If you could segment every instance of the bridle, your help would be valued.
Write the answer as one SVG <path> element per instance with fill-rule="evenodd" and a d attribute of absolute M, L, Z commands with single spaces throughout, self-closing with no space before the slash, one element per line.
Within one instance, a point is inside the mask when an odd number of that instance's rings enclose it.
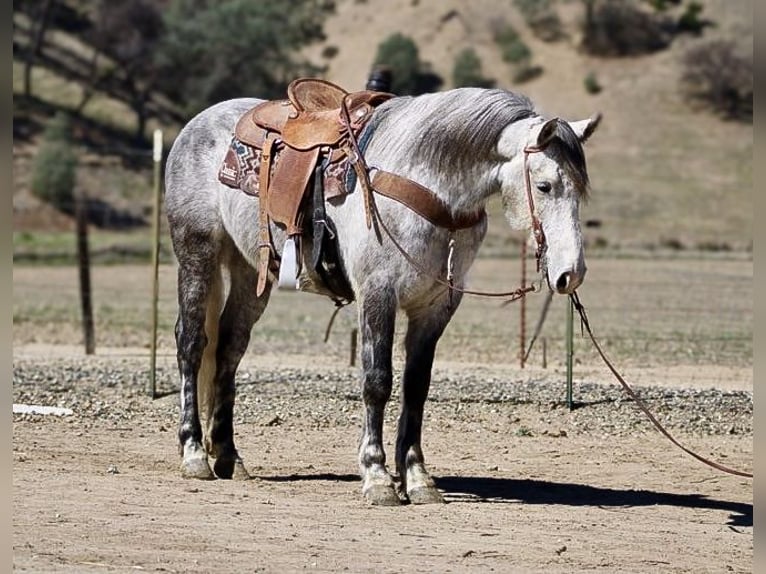
<path fill-rule="evenodd" d="M 526 146 L 523 151 L 524 155 L 524 159 L 523 163 L 525 187 L 530 215 L 533 235 L 536 243 L 536 269 L 539 274 L 541 265 L 541 259 L 547 246 L 546 239 L 541 222 L 537 216 L 532 191 L 530 171 L 528 163 L 529 154 L 543 152 L 547 146 Z"/>

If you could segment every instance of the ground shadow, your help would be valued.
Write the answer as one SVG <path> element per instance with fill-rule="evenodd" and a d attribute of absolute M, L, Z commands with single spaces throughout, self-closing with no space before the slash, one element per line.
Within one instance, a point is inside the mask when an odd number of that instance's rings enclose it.
<path fill-rule="evenodd" d="M 549 504 L 573 506 L 620 507 L 654 506 L 659 505 L 717 510 L 730 512 L 728 526 L 753 527 L 753 504 L 713 499 L 697 494 L 680 494 L 641 490 L 626 490 L 597 487 L 579 484 L 522 479 L 513 479 L 486 477 L 467 477 L 447 476 L 436 479 L 437 486 L 444 491 L 447 496 L 465 494 L 477 497 L 485 502 L 520 502 L 526 504 Z"/>

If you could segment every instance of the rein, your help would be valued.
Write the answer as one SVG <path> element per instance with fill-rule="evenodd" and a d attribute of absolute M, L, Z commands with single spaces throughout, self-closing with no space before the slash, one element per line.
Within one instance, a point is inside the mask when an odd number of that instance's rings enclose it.
<path fill-rule="evenodd" d="M 678 448 L 704 464 L 725 473 L 748 478 L 753 478 L 753 474 L 728 467 L 705 457 L 684 446 L 676 439 L 669 432 L 656 418 L 645 403 L 629 385 L 607 357 L 593 334 L 585 309 L 576 292 L 569 295 L 571 301 L 580 316 L 581 323 L 603 361 L 627 393 L 653 424 L 656 429 Z"/>

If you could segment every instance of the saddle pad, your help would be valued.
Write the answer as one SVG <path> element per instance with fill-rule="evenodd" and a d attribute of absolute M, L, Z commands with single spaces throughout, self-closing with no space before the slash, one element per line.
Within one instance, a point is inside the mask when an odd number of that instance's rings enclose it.
<path fill-rule="evenodd" d="M 249 195 L 259 196 L 259 177 L 261 158 L 261 144 L 257 147 L 253 146 L 234 137 L 220 167 L 218 177 L 220 182 L 234 189 L 240 190 Z M 332 157 L 324 172 L 325 199 L 332 199 L 346 194 L 354 187 L 355 179 L 349 188 L 346 184 L 346 180 L 350 171 L 355 176 L 353 169 L 349 169 L 347 157 L 338 151 L 337 157 Z M 272 173 L 274 173 L 273 167 L 279 162 L 281 153 L 278 151 L 272 161 Z"/>

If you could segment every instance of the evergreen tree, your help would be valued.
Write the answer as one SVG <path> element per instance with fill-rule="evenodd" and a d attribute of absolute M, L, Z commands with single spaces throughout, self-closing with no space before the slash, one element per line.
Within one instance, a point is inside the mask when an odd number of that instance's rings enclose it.
<path fill-rule="evenodd" d="M 34 159 L 32 168 L 31 189 L 34 194 L 63 211 L 69 212 L 73 211 L 77 158 L 72 146 L 71 135 L 71 126 L 69 117 L 60 111 L 47 124 L 41 145 Z"/>

